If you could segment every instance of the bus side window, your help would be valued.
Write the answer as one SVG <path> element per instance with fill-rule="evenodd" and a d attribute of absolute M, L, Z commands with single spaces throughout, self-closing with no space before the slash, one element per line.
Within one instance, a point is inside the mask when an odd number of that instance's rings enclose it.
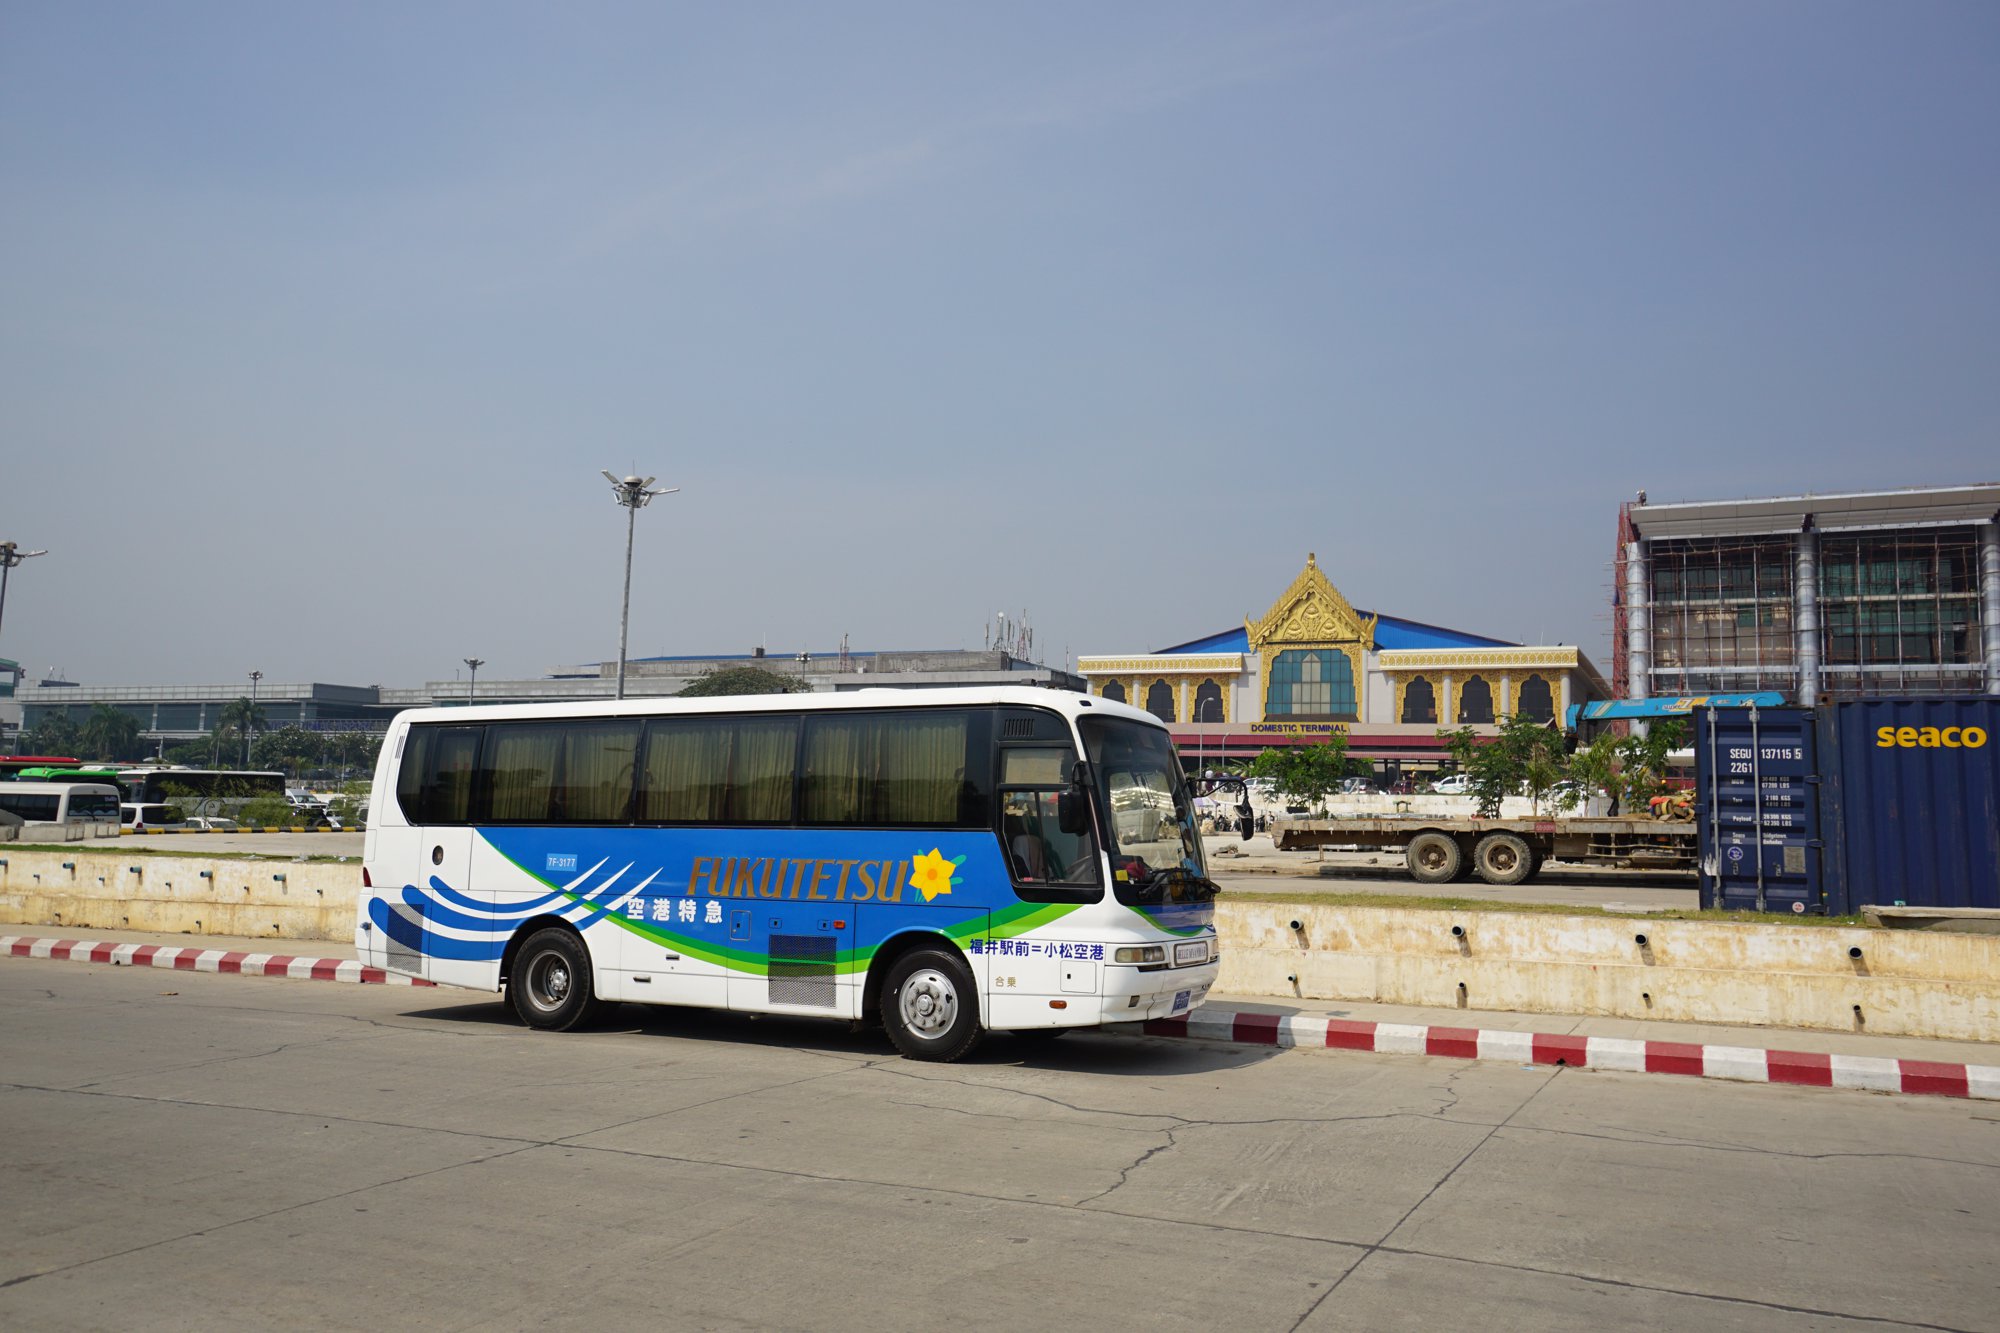
<path fill-rule="evenodd" d="M 978 771 L 987 769 L 989 714 L 963 710 L 928 709 L 896 714 L 832 713 L 807 717 L 800 820 L 808 824 L 882 827 L 983 828 L 989 823 L 985 785 L 968 781 L 968 753 L 979 753 Z"/>
<path fill-rule="evenodd" d="M 646 728 L 640 773 L 637 818 L 646 823 L 687 824 L 786 824 L 792 818 L 798 725 L 795 715 L 745 718 L 709 717 L 654 719 Z"/>
<path fill-rule="evenodd" d="M 469 823 L 474 774 L 483 728 L 470 726 L 425 728 L 434 733 L 424 747 L 411 746 L 422 766 L 418 769 L 417 816 L 412 822 L 434 825 Z M 405 774 L 412 768 L 412 759 L 406 753 Z"/>

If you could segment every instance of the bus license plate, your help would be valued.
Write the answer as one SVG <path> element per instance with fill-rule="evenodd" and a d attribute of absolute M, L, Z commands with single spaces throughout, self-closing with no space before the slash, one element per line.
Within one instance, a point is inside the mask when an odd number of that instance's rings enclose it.
<path fill-rule="evenodd" d="M 1187 1010 L 1190 1006 L 1192 990 L 1178 992 L 1174 999 L 1171 1012 L 1177 1014 Z"/>
<path fill-rule="evenodd" d="M 1174 950 L 1174 965 L 1181 966 L 1207 962 L 1209 946 L 1207 940 L 1175 943 Z"/>

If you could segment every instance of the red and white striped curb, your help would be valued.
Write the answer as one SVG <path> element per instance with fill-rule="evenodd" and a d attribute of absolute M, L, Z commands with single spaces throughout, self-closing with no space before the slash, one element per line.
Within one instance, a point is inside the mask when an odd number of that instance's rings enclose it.
<path fill-rule="evenodd" d="M 363 966 L 358 960 L 293 956 L 102 941 L 82 941 L 0 936 L 0 955 L 228 974 L 394 985 L 433 986 L 437 983 Z"/>
<path fill-rule="evenodd" d="M 1320 1017 L 1247 1012 L 1206 1005 L 1185 1018 L 1146 1021 L 1144 1031 L 1151 1035 L 1195 1038 L 1247 1044 L 1439 1056 L 1824 1087 L 2000 1100 L 2000 1067 L 1900 1059 L 1484 1029 L 1363 1022 Z"/>

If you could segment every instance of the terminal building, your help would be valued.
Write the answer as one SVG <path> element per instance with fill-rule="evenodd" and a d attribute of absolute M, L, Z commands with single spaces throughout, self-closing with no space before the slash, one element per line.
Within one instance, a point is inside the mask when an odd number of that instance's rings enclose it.
<path fill-rule="evenodd" d="M 1465 725 L 1490 735 L 1503 715 L 1521 713 L 1547 722 L 1562 717 L 1569 708 L 1608 698 L 1610 689 L 1588 657 L 1576 646 L 1522 644 L 1354 607 L 1309 555 L 1302 571 L 1262 614 L 1246 616 L 1241 626 L 1151 652 L 1081 657 L 1077 667 L 1093 694 L 1143 707 L 1169 724 L 1184 758 L 1196 763 L 1251 757 L 1272 746 L 1317 743 L 1336 733 L 1346 735 L 1351 757 L 1373 760 L 1381 773 L 1434 770 L 1446 754 L 1437 730 Z"/>
<path fill-rule="evenodd" d="M 1657 504 L 1641 496 L 1620 509 L 1614 590 L 1613 688 L 1618 699 L 1637 705 L 1664 697 L 1773 692 L 1801 705 L 1848 698 L 2000 694 L 2000 483 L 1876 492 Z"/>
<path fill-rule="evenodd" d="M 264 680 L 182 685 L 119 684 L 86 685 L 51 679 L 17 686 L 12 701 L 21 713 L 0 738 L 0 750 L 15 730 L 32 730 L 50 716 L 64 716 L 80 727 L 99 703 L 119 709 L 135 717 L 148 744 L 176 744 L 209 736 L 221 722 L 223 710 L 239 698 L 253 698 L 269 731 L 291 726 L 322 732 L 381 732 L 397 712 L 412 708 L 596 700 L 616 697 L 616 661 L 554 668 L 545 678 L 433 680 L 415 688 Z M 1020 658 L 1005 649 L 856 652 L 843 649 L 828 653 L 770 657 L 760 650 L 738 655 L 641 658 L 627 661 L 627 698 L 669 697 L 710 671 L 751 665 L 789 678 L 805 690 L 836 691 L 881 686 L 926 687 L 1009 684 L 1083 690 L 1081 677 Z"/>

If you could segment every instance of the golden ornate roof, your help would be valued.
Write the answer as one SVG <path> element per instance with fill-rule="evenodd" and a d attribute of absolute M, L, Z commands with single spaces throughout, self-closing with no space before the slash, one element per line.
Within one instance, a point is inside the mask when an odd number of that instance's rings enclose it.
<path fill-rule="evenodd" d="M 1309 553 L 1305 568 L 1263 617 L 1245 621 L 1251 651 L 1258 651 L 1267 644 L 1311 644 L 1358 643 L 1372 648 L 1377 616 L 1361 617 L 1318 568 L 1315 553 Z"/>

